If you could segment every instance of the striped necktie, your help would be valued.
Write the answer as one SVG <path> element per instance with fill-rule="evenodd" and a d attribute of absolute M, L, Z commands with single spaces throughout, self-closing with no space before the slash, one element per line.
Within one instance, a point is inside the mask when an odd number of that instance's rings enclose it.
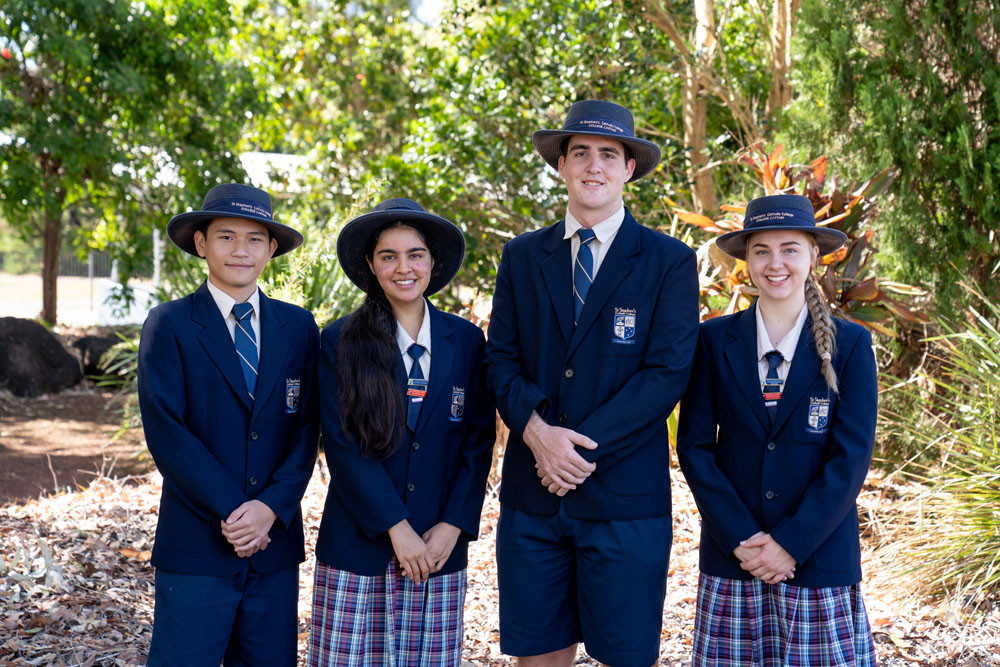
<path fill-rule="evenodd" d="M 258 350 L 255 335 L 250 320 L 250 316 L 253 311 L 253 306 L 249 303 L 235 303 L 232 310 L 236 323 L 234 334 L 234 341 L 237 353 L 241 361 L 241 366 L 251 401 L 253 401 L 258 370 Z"/>
<path fill-rule="evenodd" d="M 414 343 L 406 351 L 412 359 L 411 367 L 408 378 L 407 393 L 408 400 L 407 417 L 407 427 L 411 432 L 415 432 L 421 406 L 427 391 L 427 381 L 424 377 L 419 361 L 425 350 L 421 345 Z"/>
<path fill-rule="evenodd" d="M 768 364 L 768 371 L 763 384 L 763 395 L 766 409 L 773 425 L 773 423 L 776 417 L 777 406 L 782 394 L 783 382 L 778 375 L 778 367 L 784 359 L 782 354 L 776 350 L 772 350 L 765 354 Z"/>
<path fill-rule="evenodd" d="M 590 245 L 595 238 L 595 232 L 588 228 L 580 228 L 577 232 L 580 242 L 573 274 L 574 294 L 574 325 L 579 321 L 590 287 L 593 281 L 594 271 L 593 255 Z"/>

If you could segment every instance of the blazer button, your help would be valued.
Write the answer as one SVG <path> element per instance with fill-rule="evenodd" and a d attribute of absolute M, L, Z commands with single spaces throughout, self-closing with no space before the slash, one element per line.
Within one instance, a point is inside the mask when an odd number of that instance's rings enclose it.
<path fill-rule="evenodd" d="M 765 498 L 769 500 L 773 499 L 776 495 L 772 490 L 768 490 L 765 494 Z"/>
<path fill-rule="evenodd" d="M 766 447 L 768 451 L 774 451 L 777 445 L 773 442 L 769 442 Z"/>
<path fill-rule="evenodd" d="M 572 378 L 574 375 L 574 370 L 571 368 L 567 368 L 564 372 L 564 376 L 567 378 Z"/>
<path fill-rule="evenodd" d="M 411 483 L 408 483 L 406 489 L 407 487 L 407 491 L 412 492 L 415 490 L 415 485 Z"/>
<path fill-rule="evenodd" d="M 560 414 L 558 419 L 560 423 L 565 423 L 568 421 L 568 417 L 565 413 L 561 413 L 563 414 Z"/>
<path fill-rule="evenodd" d="M 258 436 L 259 437 L 257 432 L 251 432 L 250 434 L 250 438 L 253 442 L 254 441 L 258 440 Z"/>
<path fill-rule="evenodd" d="M 255 486 L 256 485 L 258 481 L 256 477 L 252 476 L 253 477 L 250 477 L 248 481 L 251 486 Z"/>
<path fill-rule="evenodd" d="M 417 450 L 419 450 L 421 446 L 419 442 L 416 442 L 412 443 L 412 449 L 416 451 Z"/>

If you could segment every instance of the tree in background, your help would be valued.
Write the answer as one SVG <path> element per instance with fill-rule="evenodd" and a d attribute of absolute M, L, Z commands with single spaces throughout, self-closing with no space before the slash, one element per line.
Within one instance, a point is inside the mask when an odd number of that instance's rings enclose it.
<path fill-rule="evenodd" d="M 89 219 L 88 240 L 94 247 L 110 246 L 126 274 L 151 261 L 149 227 L 161 224 L 170 211 L 183 210 L 206 191 L 205 183 L 242 176 L 234 150 L 246 115 L 259 110 L 261 101 L 246 73 L 230 56 L 227 31 L 236 23 L 226 5 L 208 0 L 131 2 L 120 0 L 95 3 L 84 0 L 8 0 L 0 10 L 0 133 L 0 211 L 24 239 L 43 239 L 43 320 L 56 324 L 56 285 L 59 252 L 68 218 Z"/>
<path fill-rule="evenodd" d="M 856 176 L 892 166 L 900 172 L 893 202 L 885 207 L 879 221 L 883 243 L 882 263 L 890 267 L 898 278 L 932 287 L 939 307 L 951 312 L 965 295 L 955 284 L 961 279 L 968 280 L 994 302 L 1000 293 L 996 276 L 1000 259 L 1000 199 L 996 195 L 1000 163 L 1000 10 L 996 3 L 971 0 L 932 2 L 921 0 L 806 0 L 800 15 L 800 47 L 804 58 L 797 68 L 799 98 L 791 106 L 789 119 L 798 145 L 809 145 L 830 155 L 852 155 L 840 168 Z"/>

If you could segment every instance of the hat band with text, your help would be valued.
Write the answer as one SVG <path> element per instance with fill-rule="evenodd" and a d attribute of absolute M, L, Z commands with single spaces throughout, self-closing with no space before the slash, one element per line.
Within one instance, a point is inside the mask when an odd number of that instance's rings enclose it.
<path fill-rule="evenodd" d="M 271 211 L 252 201 L 247 200 L 229 199 L 217 202 L 213 202 L 210 206 L 206 206 L 204 210 L 215 212 L 229 212 L 249 215 L 272 220 L 272 215 Z"/>
<path fill-rule="evenodd" d="M 623 127 L 613 121 L 597 118 L 586 118 L 584 119 L 574 119 L 572 123 L 568 123 L 564 126 L 563 131 L 581 134 L 588 134 L 596 132 L 608 132 L 616 134 L 632 134 Z"/>
<path fill-rule="evenodd" d="M 770 210 L 768 211 L 763 211 L 753 214 L 744 220 L 744 228 L 748 228 L 754 226 L 774 224 L 781 226 L 791 223 L 792 219 L 807 223 L 811 226 L 815 226 L 815 218 L 808 217 L 801 212 L 784 210 Z"/>

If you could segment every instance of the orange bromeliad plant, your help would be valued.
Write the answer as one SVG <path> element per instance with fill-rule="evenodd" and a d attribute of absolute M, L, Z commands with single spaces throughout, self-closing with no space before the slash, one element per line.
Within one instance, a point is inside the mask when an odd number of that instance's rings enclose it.
<path fill-rule="evenodd" d="M 779 145 L 768 155 L 758 146 L 750 147 L 740 159 L 753 170 L 762 183 L 765 194 L 803 194 L 813 203 L 817 225 L 839 229 L 848 235 L 848 243 L 836 252 L 821 258 L 816 278 L 835 316 L 861 324 L 876 332 L 891 336 L 897 335 L 892 322 L 923 323 L 929 321 L 925 314 L 903 302 L 926 293 L 917 287 L 880 279 L 874 275 L 873 260 L 878 250 L 873 243 L 874 230 L 870 224 L 877 213 L 876 199 L 887 191 L 898 175 L 897 170 L 887 169 L 876 174 L 863 183 L 843 192 L 832 178 L 826 190 L 826 158 L 822 156 L 803 166 L 790 165 L 781 156 L 783 147 Z M 705 319 L 747 308 L 758 291 L 750 282 L 745 262 L 730 257 L 714 246 L 715 235 L 742 228 L 746 202 L 738 205 L 722 205 L 724 216 L 718 220 L 674 207 L 674 211 L 680 221 L 699 227 L 714 235 L 697 250 Z"/>

